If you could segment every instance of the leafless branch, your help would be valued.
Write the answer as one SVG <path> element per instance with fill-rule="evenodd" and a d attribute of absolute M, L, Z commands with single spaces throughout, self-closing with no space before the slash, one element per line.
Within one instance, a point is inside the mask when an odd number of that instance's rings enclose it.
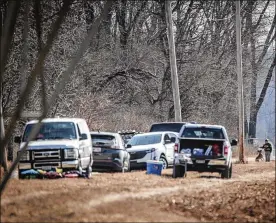
<path fill-rule="evenodd" d="M 6 63 L 7 63 L 9 50 L 10 50 L 11 43 L 13 38 L 15 25 L 19 8 L 20 6 L 20 1 L 9 1 L 8 7 L 7 18 L 5 19 L 5 23 L 3 29 L 1 37 L 1 70 L 0 77 L 2 81 L 2 76 L 4 72 Z"/>
<path fill-rule="evenodd" d="M 7 133 L 3 141 L 1 142 L 0 149 L 1 150 L 6 147 L 7 144 L 17 121 L 19 117 L 25 101 L 28 97 L 35 80 L 38 73 L 41 69 L 41 65 L 43 64 L 45 59 L 47 55 L 50 50 L 54 40 L 57 35 L 63 21 L 66 15 L 70 8 L 72 1 L 65 0 L 63 5 L 60 11 L 60 15 L 55 22 L 52 27 L 52 31 L 49 33 L 47 41 L 45 47 L 41 51 L 39 55 L 38 60 L 33 70 L 25 88 L 21 95 L 20 100 L 8 128 Z M 1 195 L 12 173 L 16 167 L 20 159 L 22 153 L 20 151 L 15 161 L 12 164 L 9 170 L 5 175 L 1 183 L 0 188 Z M 23 153 L 25 151 L 30 141 L 36 137 L 39 131 L 42 119 L 40 119 L 39 123 L 35 126 L 33 130 L 31 131 L 30 136 L 26 143 L 22 149 Z"/>
<path fill-rule="evenodd" d="M 52 95 L 47 107 L 44 110 L 44 112 L 39 119 L 39 121 L 32 130 L 26 144 L 24 146 L 21 150 L 21 151 L 17 157 L 15 162 L 12 165 L 10 169 L 3 179 L 0 186 L 1 193 L 1 195 L 3 191 L 7 182 L 10 177 L 12 172 L 15 168 L 20 159 L 21 154 L 26 150 L 28 145 L 30 141 L 36 137 L 38 133 L 42 123 L 41 122 L 53 104 L 55 103 L 56 99 L 61 92 L 73 71 L 75 67 L 79 61 L 82 57 L 84 53 L 87 49 L 88 48 L 91 41 L 96 36 L 100 24 L 107 16 L 109 8 L 113 5 L 111 1 L 107 1 L 104 7 L 103 12 L 101 15 L 92 26 L 92 27 L 87 36 L 81 44 L 80 47 L 75 56 L 72 60 L 69 66 L 66 71 L 62 74 L 62 77 L 58 85 L 55 89 L 55 91 Z M 63 7 L 63 10 L 61 10 L 61 16 L 56 20 L 62 22 L 63 20 L 62 18 L 60 21 L 60 18 L 63 14 L 63 19 L 65 14 L 69 9 L 70 2 L 67 2 L 67 4 L 69 3 L 65 9 L 64 8 L 66 4 L 65 0 Z M 45 47 L 42 51 L 43 52 L 48 45 L 48 40 Z M 55 35 L 50 36 L 54 38 Z M 58 30 L 54 29 L 52 29 L 56 31 Z M 59 25 L 62 23 L 58 23 Z M 40 69 L 36 70 L 39 71 Z M 38 63 L 41 64 L 43 63 Z"/>

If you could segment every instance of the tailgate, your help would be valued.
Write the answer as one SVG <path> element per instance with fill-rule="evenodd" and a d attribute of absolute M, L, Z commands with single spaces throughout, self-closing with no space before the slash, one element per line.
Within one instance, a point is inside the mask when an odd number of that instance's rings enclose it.
<path fill-rule="evenodd" d="M 112 160 L 116 158 L 119 158 L 119 155 L 120 149 L 113 149 L 109 147 L 101 146 L 94 146 L 93 149 L 93 158 L 95 161 L 104 160 Z"/>
<path fill-rule="evenodd" d="M 223 156 L 223 151 L 224 139 L 205 139 L 184 138 L 180 139 L 180 152 L 184 152 L 186 154 L 191 156 L 191 158 L 204 159 L 213 159 L 222 158 Z"/>

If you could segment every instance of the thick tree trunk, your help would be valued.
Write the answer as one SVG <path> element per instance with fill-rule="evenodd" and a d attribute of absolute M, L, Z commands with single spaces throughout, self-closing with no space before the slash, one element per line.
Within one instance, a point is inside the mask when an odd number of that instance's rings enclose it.
<path fill-rule="evenodd" d="M 1 143 L 5 136 L 4 120 L 3 113 L 3 97 L 2 84 L 3 78 L 1 74 L 0 81 L 0 141 Z M 1 156 L 0 159 L 1 164 L 3 167 L 5 172 L 6 172 L 8 168 L 7 167 L 7 155 L 5 147 L 2 151 L 0 151 Z M 0 28 L 0 34 L 1 38 L 0 40 L 0 44 L 1 46 L 2 33 L 3 19 L 2 12 L 0 9 L 0 23 L 1 21 Z"/>
<path fill-rule="evenodd" d="M 4 121 L 3 113 L 2 102 L 2 98 L 3 94 L 2 89 L 2 85 L 0 82 L 0 140 L 2 143 L 2 139 L 3 140 L 5 136 Z M 3 166 L 5 173 L 8 170 L 7 165 L 7 152 L 5 147 L 1 152 L 1 165 Z"/>
<path fill-rule="evenodd" d="M 244 111 L 244 131 L 245 137 L 248 136 L 249 130 L 248 118 L 247 113 L 248 112 Z M 246 105 L 245 106 L 246 108 Z"/>
<path fill-rule="evenodd" d="M 122 50 L 126 50 L 128 36 L 127 29 L 126 19 L 127 7 L 127 0 L 121 0 L 121 3 L 120 12 L 116 12 L 119 13 L 119 14 L 117 18 L 119 23 L 120 37 L 120 43 Z"/>
<path fill-rule="evenodd" d="M 269 31 L 266 38 L 262 51 L 258 59 L 256 53 L 256 43 L 254 35 L 256 30 L 259 25 L 263 15 L 261 14 L 256 25 L 253 26 L 252 21 L 252 16 L 254 1 L 249 1 L 250 6 L 249 13 L 250 14 L 248 18 L 249 20 L 250 34 L 251 56 L 252 77 L 251 82 L 250 106 L 250 111 L 249 132 L 249 136 L 256 137 L 256 124 L 258 112 L 264 100 L 265 95 L 270 81 L 272 76 L 272 72 L 274 68 L 275 64 L 275 57 L 268 72 L 266 80 L 261 92 L 261 94 L 257 100 L 256 92 L 258 72 L 263 61 L 272 42 L 273 38 L 273 31 L 275 27 L 276 17 L 275 15 Z M 267 9 L 268 3 L 264 6 L 263 13 Z"/>
<path fill-rule="evenodd" d="M 250 114 L 249 130 L 249 137 L 251 138 L 255 138 L 256 136 L 256 132 L 257 116 L 257 112 L 253 113 Z"/>
<path fill-rule="evenodd" d="M 252 22 L 252 15 L 251 13 L 248 17 L 248 24 L 250 31 L 250 37 L 251 57 L 251 64 L 252 74 L 251 83 L 250 102 L 250 108 L 249 127 L 249 137 L 251 137 L 255 138 L 256 134 L 256 119 L 257 115 L 256 106 L 256 93 L 257 79 L 258 69 L 257 71 L 256 56 L 256 44 L 254 34 L 255 31 Z M 253 10 L 253 6 L 251 1 L 250 0 L 251 5 L 250 12 L 254 11 Z"/>

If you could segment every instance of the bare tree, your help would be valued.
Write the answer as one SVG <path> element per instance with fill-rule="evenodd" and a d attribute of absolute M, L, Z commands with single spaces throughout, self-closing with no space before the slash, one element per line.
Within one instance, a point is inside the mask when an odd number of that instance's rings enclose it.
<path fill-rule="evenodd" d="M 263 46 L 259 46 L 256 41 L 257 33 L 258 35 L 258 30 L 264 21 L 265 20 L 264 16 L 266 11 L 268 10 L 268 6 L 271 1 L 267 1 L 263 8 L 261 13 L 256 22 L 253 23 L 254 1 L 249 1 L 248 20 L 249 25 L 250 29 L 250 51 L 251 55 L 250 62 L 251 60 L 252 77 L 251 82 L 250 105 L 250 109 L 249 132 L 249 136 L 254 138 L 256 135 L 256 131 L 257 115 L 260 108 L 264 100 L 268 85 L 270 82 L 275 65 L 275 56 L 272 60 L 266 79 L 259 98 L 257 98 L 257 80 L 260 73 L 261 67 L 267 54 L 268 50 L 272 43 L 275 38 L 275 31 L 273 35 L 275 27 L 276 20 L 276 16 L 274 15 L 273 21 L 272 21 Z M 262 25 L 268 25 L 267 23 Z"/>

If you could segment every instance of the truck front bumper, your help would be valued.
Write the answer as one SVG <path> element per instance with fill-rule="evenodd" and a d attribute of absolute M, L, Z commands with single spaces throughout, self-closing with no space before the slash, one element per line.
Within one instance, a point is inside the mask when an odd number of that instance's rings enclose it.
<path fill-rule="evenodd" d="M 48 166 L 49 167 L 63 169 L 77 169 L 79 164 L 78 160 L 69 160 L 67 161 L 60 161 L 42 162 L 22 162 L 19 163 L 18 168 L 20 170 L 37 169 L 43 169 Z"/>

